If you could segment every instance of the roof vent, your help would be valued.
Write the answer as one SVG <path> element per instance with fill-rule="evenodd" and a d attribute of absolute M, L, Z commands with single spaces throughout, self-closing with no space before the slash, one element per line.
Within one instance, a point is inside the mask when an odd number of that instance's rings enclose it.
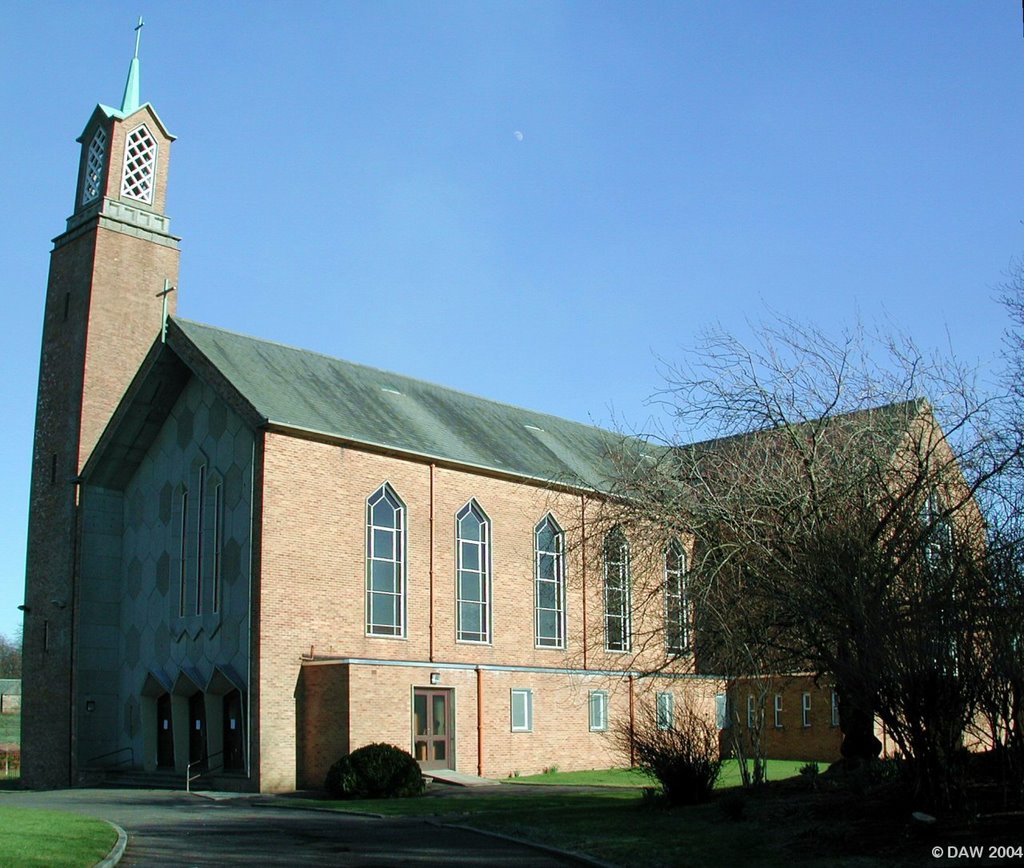
<path fill-rule="evenodd" d="M 381 387 L 381 391 L 391 394 L 397 395 L 401 395 L 402 393 L 394 388 L 386 387 Z"/>
<path fill-rule="evenodd" d="M 544 429 L 535 425 L 529 424 L 524 424 L 524 427 L 530 430 L 534 431 L 543 432 Z"/>

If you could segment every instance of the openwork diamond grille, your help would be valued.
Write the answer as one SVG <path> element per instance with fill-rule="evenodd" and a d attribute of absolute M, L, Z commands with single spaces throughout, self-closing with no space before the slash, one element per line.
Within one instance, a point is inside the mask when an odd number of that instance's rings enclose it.
<path fill-rule="evenodd" d="M 103 127 L 98 127 L 89 146 L 82 197 L 82 205 L 90 203 L 100 195 L 103 170 L 106 155 L 107 135 Z"/>
<path fill-rule="evenodd" d="M 124 169 L 120 195 L 147 203 L 152 202 L 157 146 L 156 142 L 145 125 L 141 125 L 130 133 L 126 141 Z"/>

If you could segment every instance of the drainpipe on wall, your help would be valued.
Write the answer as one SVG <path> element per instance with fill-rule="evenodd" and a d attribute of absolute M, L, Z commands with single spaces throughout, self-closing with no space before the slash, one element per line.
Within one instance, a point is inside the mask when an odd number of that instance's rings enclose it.
<path fill-rule="evenodd" d="M 635 712 L 634 689 L 634 677 L 632 674 L 628 676 L 629 700 L 629 721 L 630 743 L 630 768 L 635 767 Z"/>
<path fill-rule="evenodd" d="M 588 669 L 588 644 L 587 611 L 586 564 L 586 518 L 585 514 L 586 500 L 585 495 L 581 495 L 581 575 L 582 597 L 582 610 L 583 652 L 582 663 L 583 669 Z"/>
<path fill-rule="evenodd" d="M 477 665 L 476 670 L 477 714 L 477 753 L 478 757 L 477 766 L 477 775 L 483 778 L 483 759 L 484 737 L 483 722 L 484 718 L 483 705 L 483 670 Z"/>
<path fill-rule="evenodd" d="M 428 564 L 429 600 L 429 661 L 434 663 L 434 580 L 435 576 L 434 561 L 435 527 L 435 475 L 436 465 L 432 462 L 429 466 L 429 537 L 428 541 L 429 549 Z"/>

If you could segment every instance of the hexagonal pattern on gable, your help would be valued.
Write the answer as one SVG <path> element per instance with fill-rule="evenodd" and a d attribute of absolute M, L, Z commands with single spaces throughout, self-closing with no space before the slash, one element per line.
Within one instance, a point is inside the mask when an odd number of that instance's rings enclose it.
<path fill-rule="evenodd" d="M 222 621 L 220 630 L 218 636 L 220 641 L 221 659 L 229 659 L 234 657 L 238 650 L 239 644 L 239 625 L 237 619 L 227 618 Z"/>
<path fill-rule="evenodd" d="M 248 626 L 245 616 L 247 585 L 239 584 L 251 535 L 250 492 L 253 433 L 211 388 L 194 379 L 186 388 L 125 489 L 113 531 L 120 530 L 120 660 L 116 671 L 109 675 L 118 681 L 121 697 L 129 697 L 119 710 L 128 734 L 138 743 L 140 723 L 137 691 L 146 670 L 165 672 L 172 681 L 180 671 L 192 669 L 206 676 L 218 665 L 245 669 L 248 644 Z M 179 517 L 181 487 L 189 484 L 197 461 L 206 461 L 210 492 L 218 479 L 223 481 L 222 605 L 219 613 L 206 612 L 179 619 L 177 605 L 171 603 L 171 582 L 177 591 L 178 574 L 174 567 L 181 545 Z M 134 730 L 127 731 L 129 715 L 134 716 Z M 189 499 L 190 513 L 195 499 Z"/>
<path fill-rule="evenodd" d="M 252 440 L 247 431 L 239 431 L 234 438 L 234 463 L 241 467 L 247 467 L 251 463 L 252 457 Z"/>
<path fill-rule="evenodd" d="M 124 634 L 124 659 L 127 664 L 132 667 L 138 666 L 140 647 L 140 633 L 133 623 Z"/>
<path fill-rule="evenodd" d="M 222 579 L 226 585 L 233 585 L 239 577 L 241 572 L 241 547 L 237 540 L 230 538 L 224 545 L 222 560 Z"/>
<path fill-rule="evenodd" d="M 142 582 L 142 563 L 138 557 L 133 557 L 129 563 L 126 573 L 126 589 L 129 599 L 134 600 L 138 599 L 140 593 Z"/>
<path fill-rule="evenodd" d="M 170 565 L 169 554 L 164 550 L 157 559 L 155 569 L 155 587 L 160 594 L 166 596 L 169 588 L 169 567 Z"/>
<path fill-rule="evenodd" d="M 162 595 L 154 586 L 150 593 L 147 602 L 147 622 L 150 627 L 154 629 L 160 625 L 168 616 L 166 596 Z"/>
<path fill-rule="evenodd" d="M 172 512 L 173 485 L 166 481 L 160 490 L 159 497 L 159 510 L 158 514 L 160 522 L 166 525 L 170 523 Z"/>
<path fill-rule="evenodd" d="M 180 449 L 185 450 L 193 440 L 194 424 L 194 412 L 187 407 L 181 407 L 177 415 L 177 444 Z"/>
<path fill-rule="evenodd" d="M 220 438 L 224 433 L 226 429 L 226 420 L 227 412 L 224 404 L 221 400 L 214 399 L 211 404 L 208 414 L 208 433 L 214 438 Z"/>
<path fill-rule="evenodd" d="M 134 528 L 140 527 L 143 523 L 144 501 L 142 491 L 137 488 L 132 494 L 129 500 L 126 519 L 129 525 Z"/>
<path fill-rule="evenodd" d="M 153 647 L 156 660 L 162 663 L 167 661 L 170 653 L 170 632 L 167 626 L 166 622 L 161 622 L 156 628 L 153 635 Z"/>
<path fill-rule="evenodd" d="M 242 493 L 243 473 L 242 469 L 236 464 L 232 465 L 225 475 L 224 480 L 225 489 L 224 494 L 224 500 L 225 506 L 229 509 L 235 509 L 240 502 Z"/>

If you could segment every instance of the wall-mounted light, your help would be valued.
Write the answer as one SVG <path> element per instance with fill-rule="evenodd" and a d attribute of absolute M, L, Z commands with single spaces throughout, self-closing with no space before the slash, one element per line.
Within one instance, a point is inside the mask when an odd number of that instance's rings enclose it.
<path fill-rule="evenodd" d="M 91 713 L 95 711 L 96 704 L 94 700 L 86 700 L 86 712 Z"/>
<path fill-rule="evenodd" d="M 441 674 L 438 672 L 432 672 L 430 675 L 430 685 L 436 685 L 440 684 L 441 680 Z"/>
<path fill-rule="evenodd" d="M 17 606 L 18 610 L 19 610 L 27 614 L 31 611 L 31 607 L 23 604 Z"/>

